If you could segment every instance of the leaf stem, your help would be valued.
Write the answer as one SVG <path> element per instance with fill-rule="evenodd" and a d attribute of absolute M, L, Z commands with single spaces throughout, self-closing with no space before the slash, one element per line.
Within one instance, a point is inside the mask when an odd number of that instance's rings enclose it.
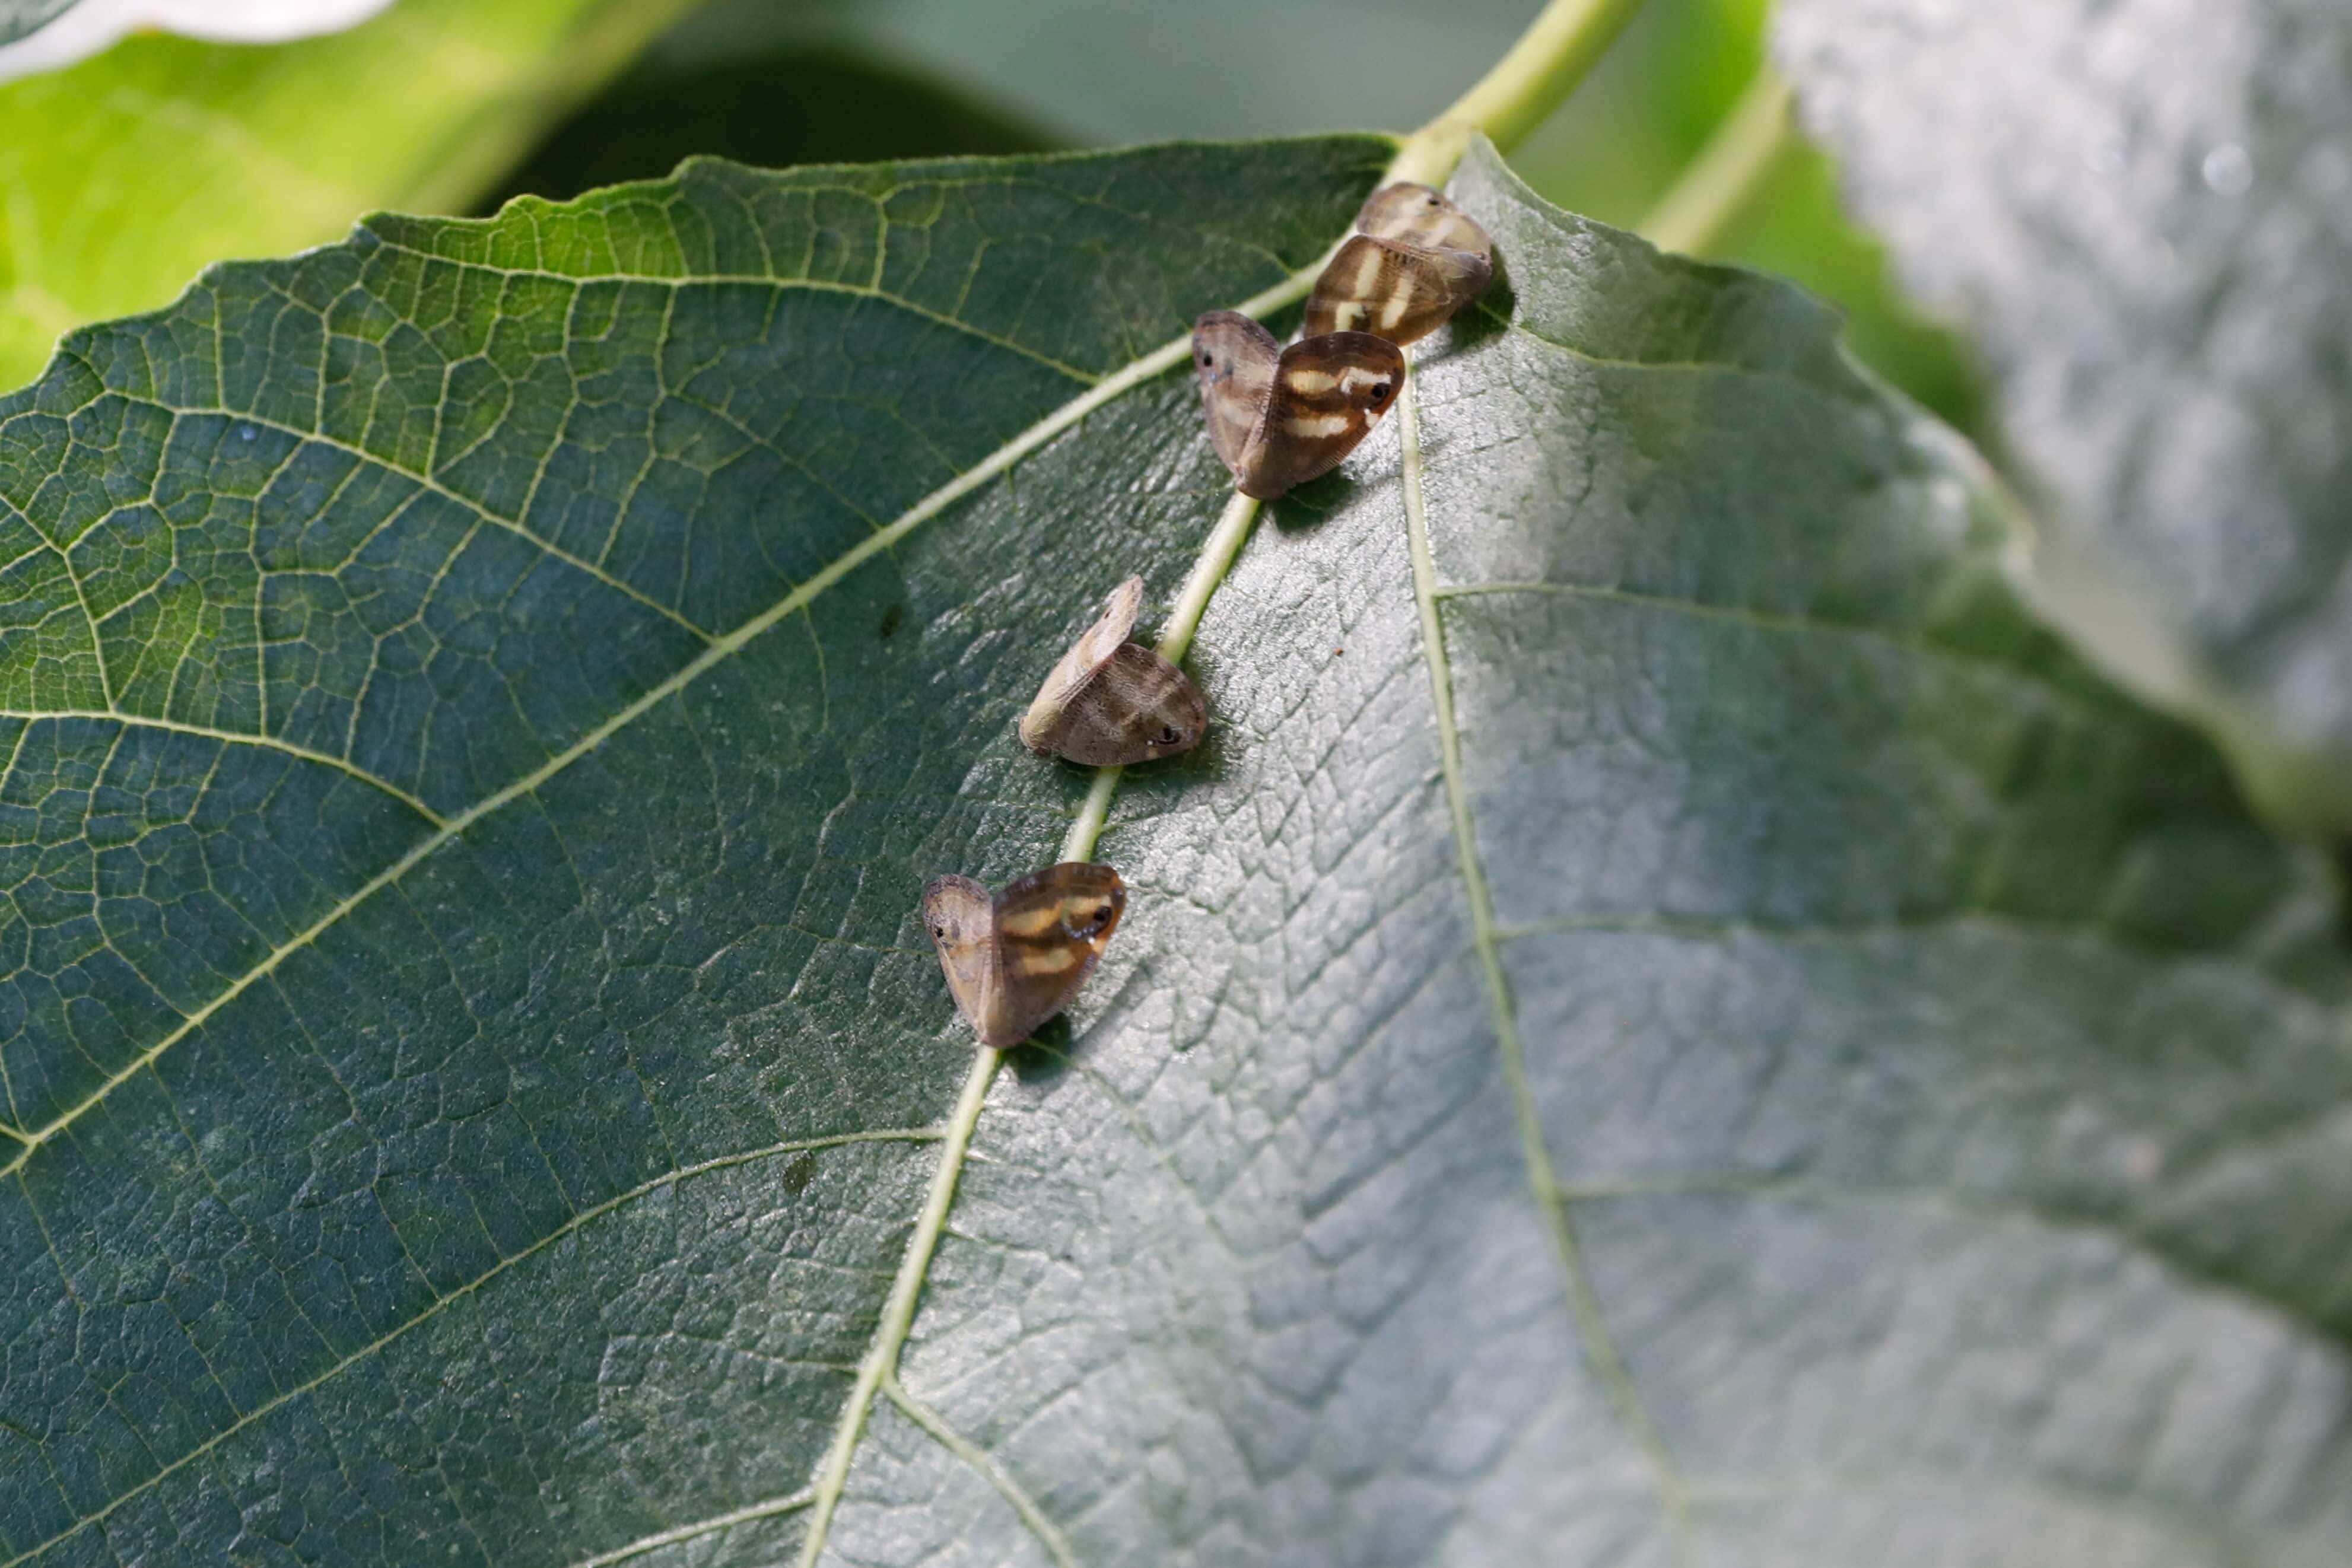
<path fill-rule="evenodd" d="M 1158 644 L 1158 653 L 1171 663 L 1182 662 L 1210 601 L 1250 533 L 1260 508 L 1260 502 L 1237 491 L 1228 500 L 1218 521 L 1199 551 Z"/>
<path fill-rule="evenodd" d="M 932 1257 L 944 1227 L 969 1144 L 1003 1052 L 985 1046 L 978 1048 L 952 1114 L 943 1129 L 942 1148 L 919 1215 L 881 1317 L 811 1491 L 811 1518 L 799 1560 L 800 1568 L 811 1568 L 825 1544 L 830 1521 L 846 1482 L 849 1469 L 877 1393 L 886 1379 L 894 1379 L 899 1354 L 909 1332 Z"/>
<path fill-rule="evenodd" d="M 1540 123 L 1592 67 L 1640 5 L 1640 0 L 1550 0 L 1507 54 L 1467 91 L 1407 141 L 1387 178 L 1438 184 L 1450 175 L 1475 131 L 1483 131 L 1498 148 L 1507 152 Z"/>
<path fill-rule="evenodd" d="M 1752 211 L 1758 200 L 1801 144 L 1793 120 L 1790 88 L 1767 61 L 1675 182 L 1638 225 L 1638 231 L 1660 248 L 1701 257 L 1714 253 Z"/>

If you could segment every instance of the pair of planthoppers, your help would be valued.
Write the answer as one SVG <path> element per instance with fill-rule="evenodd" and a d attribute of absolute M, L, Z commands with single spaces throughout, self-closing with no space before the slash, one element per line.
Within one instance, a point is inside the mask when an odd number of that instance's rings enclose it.
<path fill-rule="evenodd" d="M 1259 323 L 1234 311 L 1211 311 L 1195 320 L 1192 354 L 1213 444 L 1244 495 L 1269 499 L 1337 467 L 1393 403 L 1406 370 L 1401 347 L 1432 332 L 1485 289 L 1492 277 L 1491 243 L 1480 225 L 1440 193 L 1424 185 L 1398 183 L 1376 192 L 1358 213 L 1356 229 L 1323 271 L 1307 303 L 1300 340 L 1285 348 Z"/>
<path fill-rule="evenodd" d="M 1491 245 L 1482 228 L 1440 193 L 1423 185 L 1399 183 L 1372 194 L 1309 297 L 1300 340 L 1286 348 L 1255 319 L 1229 310 L 1206 313 L 1195 321 L 1192 353 L 1212 444 L 1244 496 L 1267 499 L 1336 468 L 1393 402 L 1406 371 L 1401 347 L 1431 332 L 1485 288 L 1492 276 Z M 1016 1046 L 1068 1003 L 1101 956 L 1123 913 L 1127 890 L 1117 872 L 1106 864 L 1066 861 L 1017 880 L 994 895 L 971 877 L 942 875 L 925 887 L 921 909 L 955 1002 L 985 1046 Z M 1178 754 L 1199 743 L 1208 726 L 1207 706 L 1191 679 L 1160 653 L 1129 640 L 1141 605 L 1142 580 L 1131 576 L 1111 593 L 1101 616 L 1055 665 L 1018 727 L 1030 749 L 1087 766 L 1123 766 Z"/>

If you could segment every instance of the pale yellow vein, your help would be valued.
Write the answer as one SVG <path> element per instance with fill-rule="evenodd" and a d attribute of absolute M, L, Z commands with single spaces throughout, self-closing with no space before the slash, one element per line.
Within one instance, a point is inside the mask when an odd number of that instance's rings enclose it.
<path fill-rule="evenodd" d="M 130 728 L 148 728 L 235 745 L 249 746 L 277 751 L 298 759 L 339 770 L 401 802 L 437 828 L 446 828 L 446 821 L 415 795 L 335 754 L 317 750 L 278 737 L 110 709 L 67 709 L 38 711 L 0 710 L 0 719 L 37 722 L 65 720 L 82 720 L 116 723 Z"/>
<path fill-rule="evenodd" d="M 801 1138 L 702 1161 L 653 1178 L 581 1211 L 522 1250 L 495 1263 L 396 1328 L 390 1328 L 316 1375 L 257 1406 L 134 1486 L 129 1487 L 95 1513 L 81 1517 L 47 1540 L 0 1563 L 0 1568 L 16 1568 L 97 1522 L 178 1469 L 184 1469 L 265 1416 L 319 1388 L 425 1323 L 524 1260 L 549 1249 L 594 1219 L 691 1177 L 784 1155 L 803 1155 L 810 1150 L 833 1150 L 853 1143 L 935 1143 L 947 1134 L 935 1126 L 909 1126 L 869 1133 L 835 1133 L 823 1138 Z"/>
<path fill-rule="evenodd" d="M 1076 1568 L 1075 1556 L 1062 1532 L 995 1458 L 959 1433 L 936 1412 L 905 1390 L 894 1375 L 884 1381 L 882 1392 L 889 1400 L 964 1464 L 982 1477 L 1001 1495 L 1051 1556 L 1057 1568 Z"/>
<path fill-rule="evenodd" d="M 808 1506 L 814 1496 L 813 1490 L 805 1488 L 784 1498 L 764 1500 L 642 1537 L 622 1546 L 575 1562 L 570 1568 L 602 1568 L 672 1545 L 698 1539 L 741 1524 L 793 1511 Z"/>
<path fill-rule="evenodd" d="M 887 1381 L 895 1381 L 899 1360 L 982 1108 L 1003 1053 L 982 1046 L 978 1050 L 952 1116 L 934 1178 L 878 1328 L 816 1478 L 812 1520 L 800 1561 L 802 1568 L 814 1568 L 873 1400 Z M 1211 598 L 1247 538 L 1258 512 L 1259 502 L 1235 492 L 1204 541 L 1161 637 L 1158 651 L 1171 662 L 1181 662 Z M 1057 859 L 1068 862 L 1090 857 L 1123 771 L 1114 767 L 1097 769 L 1084 803 L 1065 836 Z M 1305 297 L 1339 241 L 1329 251 L 1278 286 L 1242 305 L 1243 312 L 1260 316 Z M 1190 339 L 1171 342 L 1137 364 L 1161 361 L 1165 367 L 1190 357 Z"/>
<path fill-rule="evenodd" d="M 712 634 L 677 612 L 586 559 L 577 556 L 528 528 L 520 520 L 507 518 L 427 473 L 405 467 L 387 457 L 320 431 L 306 430 L 255 413 L 230 409 L 179 408 L 163 402 L 152 403 L 175 417 L 215 417 L 248 424 L 341 453 L 399 476 L 461 507 L 482 521 L 523 539 L 548 558 L 572 568 L 680 627 L 707 644 L 713 642 Z"/>
<path fill-rule="evenodd" d="M 422 1311 L 303 1382 L 262 1403 L 115 1497 L 104 1506 L 1 1564 L 0 1568 L 18 1568 L 90 1525 L 101 1521 L 120 1507 L 198 1459 L 248 1426 L 315 1390 L 473 1294 L 498 1277 L 602 1217 L 691 1177 L 778 1156 L 865 1143 L 918 1143 L 940 1141 L 944 1130 L 927 1127 L 853 1133 L 790 1141 L 708 1160 L 659 1176 L 578 1213 L 536 1242 L 499 1260 L 472 1281 L 436 1299 Z"/>
<path fill-rule="evenodd" d="M 570 274 L 538 268 L 521 268 L 436 256 L 387 240 L 383 246 L 469 270 L 488 272 L 503 277 L 540 278 L 577 288 L 586 284 L 616 282 L 674 289 L 694 287 L 751 287 L 775 290 L 834 294 L 881 303 L 1024 359 L 1087 386 L 1104 378 L 990 331 L 949 312 L 941 312 L 883 288 L 803 277 L 782 277 L 755 274 L 702 274 L 666 277 L 617 273 Z"/>
<path fill-rule="evenodd" d="M 1545 1139 L 1517 1027 L 1515 999 L 1501 961 L 1494 906 L 1476 844 L 1454 713 L 1450 666 L 1439 610 L 1435 566 L 1428 532 L 1414 375 L 1409 371 L 1397 407 L 1401 444 L 1401 478 L 1413 587 L 1440 751 L 1441 771 L 1479 961 L 1512 1101 L 1528 1181 L 1562 1267 L 1569 1302 L 1591 1366 L 1652 1470 L 1664 1521 L 1679 1561 L 1688 1555 L 1689 1542 L 1683 1484 L 1642 1402 L 1607 1327 L 1588 1277 L 1559 1179 Z"/>

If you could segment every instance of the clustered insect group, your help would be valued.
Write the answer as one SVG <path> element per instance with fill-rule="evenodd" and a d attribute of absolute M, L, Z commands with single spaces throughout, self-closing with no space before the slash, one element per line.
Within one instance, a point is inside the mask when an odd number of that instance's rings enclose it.
<path fill-rule="evenodd" d="M 1286 348 L 1253 319 L 1227 310 L 1201 315 L 1192 331 L 1193 359 L 1212 443 L 1244 496 L 1270 499 L 1339 465 L 1391 405 L 1406 371 L 1401 347 L 1431 332 L 1485 288 L 1492 277 L 1491 242 L 1480 226 L 1439 193 L 1422 184 L 1394 183 L 1377 191 L 1358 212 L 1354 231 L 1323 270 L 1308 300 L 1300 339 Z M 1126 888 L 1115 869 L 1104 864 L 1066 861 L 1014 881 L 992 897 L 982 884 L 959 874 L 938 877 L 925 887 L 921 908 L 956 1005 L 985 1046 L 1015 1046 L 1066 1006 L 1095 966 L 1123 914 Z M 1208 708 L 1197 686 L 1166 657 L 1129 639 L 1140 608 L 1142 580 L 1131 576 L 1113 591 L 1100 617 L 1056 664 L 1020 722 L 1020 738 L 1031 750 L 1086 766 L 1125 766 L 1178 754 L 1199 743 L 1208 728 Z"/>

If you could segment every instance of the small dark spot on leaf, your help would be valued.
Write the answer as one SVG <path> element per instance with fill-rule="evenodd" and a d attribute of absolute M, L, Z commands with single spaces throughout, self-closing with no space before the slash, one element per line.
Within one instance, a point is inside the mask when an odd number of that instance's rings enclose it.
<path fill-rule="evenodd" d="M 789 1163 L 783 1174 L 782 1182 L 788 1193 L 796 1197 L 803 1193 L 814 1179 L 817 1167 L 817 1163 L 813 1154 L 803 1153 Z"/>
<path fill-rule="evenodd" d="M 1333 653 L 1335 657 L 1344 655 L 1344 647 L 1334 647 Z"/>
<path fill-rule="evenodd" d="M 903 619 L 904 605 L 894 604 L 886 611 L 879 626 L 879 637 L 884 640 L 889 639 L 898 628 Z"/>

